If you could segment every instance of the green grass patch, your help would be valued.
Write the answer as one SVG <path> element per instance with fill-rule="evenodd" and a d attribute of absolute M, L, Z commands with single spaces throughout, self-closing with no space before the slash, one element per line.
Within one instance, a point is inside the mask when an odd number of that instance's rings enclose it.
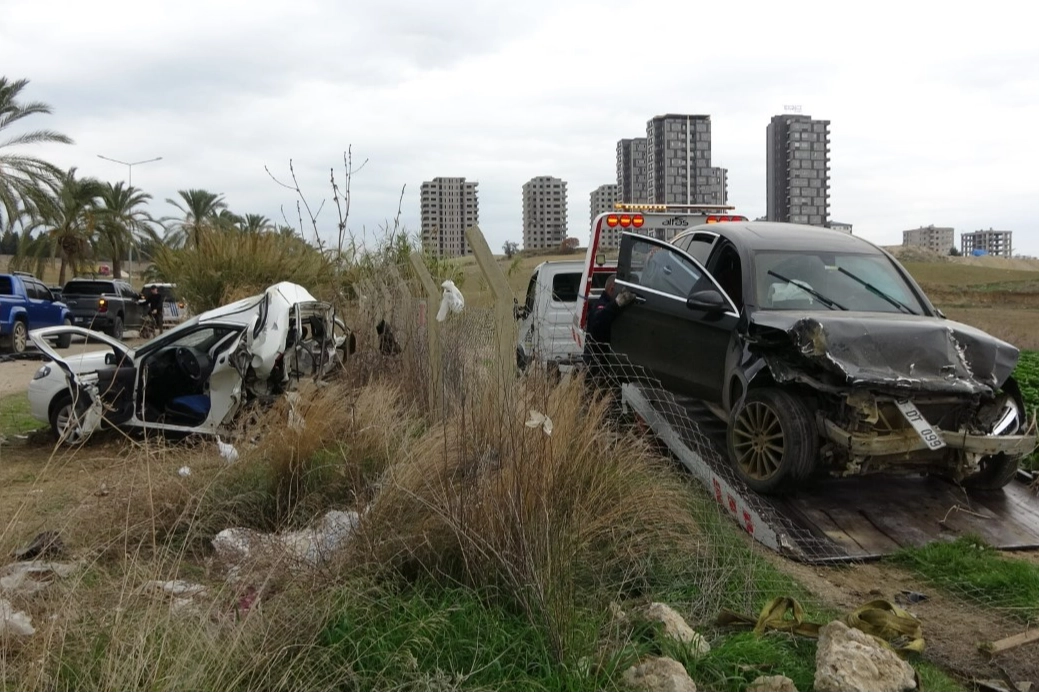
<path fill-rule="evenodd" d="M 892 561 L 913 571 L 933 584 L 965 598 L 989 607 L 1011 610 L 1022 619 L 1032 619 L 1039 611 L 1039 566 L 1020 560 L 1003 557 L 994 549 L 986 545 L 977 537 L 963 536 L 952 542 L 935 542 L 921 548 L 905 549 L 892 557 Z"/>
<path fill-rule="evenodd" d="M 337 618 L 325 630 L 322 644 L 333 652 L 332 656 L 348 664 L 355 678 L 347 684 L 357 690 L 597 690 L 607 686 L 614 673 L 587 664 L 560 664 L 555 661 L 550 644 L 541 629 L 522 616 L 498 606 L 496 599 L 482 598 L 476 591 L 462 588 L 444 589 L 413 587 L 394 592 L 387 588 L 373 588 L 366 595 L 349 590 Z M 589 646 L 594 640 L 599 624 L 590 620 L 584 623 L 588 628 Z"/>
<path fill-rule="evenodd" d="M 24 434 L 37 429 L 44 425 L 31 415 L 29 402 L 26 393 L 19 393 L 0 397 L 0 435 L 7 436 Z"/>

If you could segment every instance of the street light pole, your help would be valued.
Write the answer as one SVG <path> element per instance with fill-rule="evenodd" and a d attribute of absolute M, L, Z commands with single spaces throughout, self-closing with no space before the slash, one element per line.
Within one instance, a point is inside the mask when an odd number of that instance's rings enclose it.
<path fill-rule="evenodd" d="M 155 162 L 160 160 L 164 157 L 156 157 L 151 159 L 133 162 L 127 162 L 104 156 L 99 154 L 98 157 L 105 160 L 127 166 L 128 168 L 128 187 L 132 187 L 132 170 L 133 166 Z M 131 231 L 131 244 L 129 250 L 129 266 L 128 271 L 132 279 L 133 265 L 133 240 Z"/>

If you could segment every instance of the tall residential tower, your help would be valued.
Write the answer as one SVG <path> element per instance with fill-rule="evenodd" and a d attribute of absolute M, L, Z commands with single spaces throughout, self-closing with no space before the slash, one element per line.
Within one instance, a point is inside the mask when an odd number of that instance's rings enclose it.
<path fill-rule="evenodd" d="M 523 203 L 523 249 L 559 248 L 567 236 L 567 183 L 561 179 L 549 176 L 540 176 L 532 179 L 522 186 Z"/>
<path fill-rule="evenodd" d="M 829 121 L 812 119 L 809 115 L 785 114 L 772 117 L 766 131 L 766 156 L 767 220 L 798 223 L 825 227 L 829 220 Z"/>
<path fill-rule="evenodd" d="M 442 257 L 455 257 L 471 253 L 465 237 L 465 230 L 479 223 L 479 212 L 477 194 L 477 182 L 458 178 L 438 177 L 421 185 L 421 235 L 423 249 Z"/>

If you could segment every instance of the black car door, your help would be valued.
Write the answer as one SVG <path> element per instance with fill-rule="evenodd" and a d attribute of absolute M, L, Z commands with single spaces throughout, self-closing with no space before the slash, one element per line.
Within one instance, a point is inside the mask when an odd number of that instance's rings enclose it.
<path fill-rule="evenodd" d="M 721 402 L 726 353 L 739 316 L 731 301 L 699 262 L 673 246 L 641 235 L 623 234 L 617 272 L 616 291 L 631 290 L 637 299 L 620 313 L 612 327 L 611 344 L 616 353 L 626 355 L 632 364 L 646 369 L 646 374 L 659 380 L 667 388 L 713 402 Z M 687 300 L 691 295 L 713 290 L 722 297 L 722 304 L 716 309 L 708 310 L 688 307 Z"/>

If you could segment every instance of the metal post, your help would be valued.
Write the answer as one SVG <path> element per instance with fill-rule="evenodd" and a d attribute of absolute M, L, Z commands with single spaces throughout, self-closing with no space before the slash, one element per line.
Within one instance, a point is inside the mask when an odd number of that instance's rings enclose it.
<path fill-rule="evenodd" d="M 494 296 L 496 335 L 498 342 L 497 370 L 496 374 L 501 395 L 507 395 L 515 378 L 515 359 L 517 340 L 517 327 L 514 311 L 514 296 L 506 276 L 497 262 L 478 226 L 474 226 L 467 229 L 465 233 L 470 248 Z M 504 406 L 507 400 L 503 397 L 502 402 Z"/>
<path fill-rule="evenodd" d="M 443 357 L 440 342 L 439 326 L 435 318 L 438 300 L 440 293 L 425 264 L 423 254 L 417 250 L 410 254 L 410 260 L 413 268 L 422 285 L 425 294 L 424 305 L 428 345 L 428 355 L 430 367 L 430 387 L 429 400 L 430 412 L 435 421 L 439 417 L 439 397 L 442 384 L 442 371 Z"/>

